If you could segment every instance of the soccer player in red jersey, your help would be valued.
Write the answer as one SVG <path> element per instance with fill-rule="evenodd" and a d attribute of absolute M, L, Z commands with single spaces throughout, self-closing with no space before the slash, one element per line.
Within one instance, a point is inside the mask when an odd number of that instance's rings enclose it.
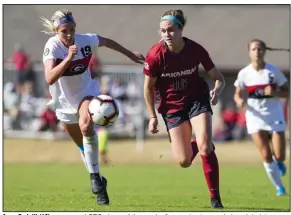
<path fill-rule="evenodd" d="M 221 201 L 219 190 L 219 167 L 212 140 L 212 111 L 211 106 L 216 104 L 225 84 L 223 76 L 216 68 L 207 51 L 199 44 L 181 35 L 186 24 L 186 20 L 181 10 L 170 10 L 164 13 L 160 21 L 160 32 L 163 39 L 153 46 L 149 51 L 147 55 L 144 67 L 145 80 L 144 83 L 144 96 L 149 116 L 149 131 L 154 134 L 158 132 L 158 122 L 155 107 L 155 95 L 158 96 L 158 101 L 157 110 L 162 115 L 167 127 L 170 137 L 173 154 L 176 161 L 184 168 L 189 167 L 199 150 L 202 160 L 204 173 L 210 194 L 212 208 L 223 208 Z M 215 86 L 210 92 L 207 84 L 205 80 L 199 76 L 198 69 L 200 63 L 215 82 Z M 192 133 L 196 135 L 196 140 L 191 142 Z"/>

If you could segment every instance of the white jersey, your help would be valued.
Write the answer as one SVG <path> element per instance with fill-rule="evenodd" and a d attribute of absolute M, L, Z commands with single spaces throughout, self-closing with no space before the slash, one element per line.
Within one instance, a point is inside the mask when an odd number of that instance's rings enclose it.
<path fill-rule="evenodd" d="M 97 88 L 96 82 L 92 80 L 89 67 L 89 63 L 91 59 L 92 55 L 92 50 L 99 46 L 99 39 L 97 35 L 88 33 L 89 34 L 75 34 L 75 44 L 78 48 L 78 54 L 73 58 L 68 67 L 61 77 L 54 84 L 49 86 L 49 90 L 52 98 L 48 105 L 57 112 L 71 114 L 76 114 L 79 105 L 82 99 L 86 96 L 92 95 L 93 96 L 97 96 L 99 92 Z M 68 52 L 68 48 L 63 45 L 60 41 L 57 35 L 48 40 L 45 46 L 43 56 L 43 63 L 50 59 L 55 59 L 55 65 L 60 64 L 67 56 Z"/>
<path fill-rule="evenodd" d="M 287 81 L 286 77 L 283 74 L 278 67 L 270 64 L 266 64 L 264 69 L 260 71 L 255 70 L 251 64 L 241 70 L 238 75 L 237 79 L 234 84 L 235 86 L 246 90 L 248 94 L 246 116 L 247 126 L 249 133 L 253 133 L 260 130 L 275 131 L 284 131 L 285 127 L 285 121 L 284 117 L 283 108 L 280 98 L 268 96 L 264 95 L 264 88 L 269 85 L 275 88 L 284 85 Z"/>

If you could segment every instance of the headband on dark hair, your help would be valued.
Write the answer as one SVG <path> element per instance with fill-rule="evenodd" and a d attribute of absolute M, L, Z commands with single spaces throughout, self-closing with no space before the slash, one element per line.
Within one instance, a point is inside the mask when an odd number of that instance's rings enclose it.
<path fill-rule="evenodd" d="M 181 26 L 182 28 L 183 26 L 183 25 L 179 19 L 178 20 L 175 16 L 169 15 L 165 15 L 167 16 L 163 16 L 161 19 L 161 21 L 164 20 L 169 20 Z"/>
<path fill-rule="evenodd" d="M 55 28 L 59 27 L 61 25 L 66 23 L 71 22 L 75 23 L 72 15 L 67 15 L 60 17 L 60 18 L 54 21 L 54 23 L 53 23 Z"/>

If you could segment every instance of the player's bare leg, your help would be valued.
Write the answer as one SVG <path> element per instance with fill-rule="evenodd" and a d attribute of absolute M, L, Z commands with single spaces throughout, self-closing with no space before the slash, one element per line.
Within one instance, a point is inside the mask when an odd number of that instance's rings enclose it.
<path fill-rule="evenodd" d="M 196 139 L 195 137 L 191 142 L 192 151 L 193 153 L 191 159 L 191 163 L 192 163 L 199 151 Z"/>
<path fill-rule="evenodd" d="M 85 158 L 90 175 L 92 189 L 92 193 L 97 194 L 97 203 L 100 205 L 109 205 L 109 197 L 107 191 L 107 178 L 100 176 L 98 157 L 98 137 L 88 113 L 88 107 L 91 99 L 84 99 L 80 106 L 79 111 L 79 124 L 81 132 L 83 136 L 83 140 L 84 152 Z"/>
<path fill-rule="evenodd" d="M 196 139 L 202 160 L 204 174 L 208 187 L 210 193 L 211 203 L 212 208 L 216 208 L 219 209 L 223 208 L 220 195 L 219 188 L 219 167 L 217 158 L 214 150 L 214 146 L 212 140 L 212 121 L 210 112 L 207 112 L 199 114 L 191 119 L 191 123 L 196 137 Z"/>
<path fill-rule="evenodd" d="M 63 123 L 63 125 L 64 129 L 65 129 L 72 139 L 76 144 L 80 151 L 81 157 L 87 170 L 89 171 L 87 165 L 84 153 L 83 141 L 83 137 L 81 132 L 80 129 L 79 124 L 67 124 Z"/>
<path fill-rule="evenodd" d="M 276 195 L 281 196 L 281 195 L 285 195 L 285 189 L 282 182 L 280 175 L 280 171 L 278 166 L 274 160 L 273 162 L 271 147 L 270 149 L 269 139 L 269 135 L 268 131 L 260 131 L 255 133 L 251 134 L 253 141 L 257 147 L 262 156 L 265 170 L 269 178 L 275 187 L 277 191 Z"/>
<path fill-rule="evenodd" d="M 171 139 L 172 152 L 175 160 L 181 167 L 186 168 L 190 166 L 192 162 L 193 153 L 192 148 L 190 143 L 192 130 L 191 129 L 191 125 L 189 121 L 185 121 L 178 126 L 173 128 L 169 130 L 169 132 Z"/>

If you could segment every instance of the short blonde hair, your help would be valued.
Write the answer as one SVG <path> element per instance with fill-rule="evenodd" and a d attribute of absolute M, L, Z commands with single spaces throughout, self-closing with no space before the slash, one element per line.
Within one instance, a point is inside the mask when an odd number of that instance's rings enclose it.
<path fill-rule="evenodd" d="M 52 15 L 51 21 L 47 19 L 44 17 L 40 17 L 41 21 L 43 25 L 46 29 L 46 30 L 40 32 L 44 32 L 46 34 L 50 35 L 54 35 L 55 33 L 55 29 L 54 22 L 60 18 L 68 15 L 72 15 L 72 12 L 66 9 L 63 9 L 56 11 L 53 16 Z"/>

